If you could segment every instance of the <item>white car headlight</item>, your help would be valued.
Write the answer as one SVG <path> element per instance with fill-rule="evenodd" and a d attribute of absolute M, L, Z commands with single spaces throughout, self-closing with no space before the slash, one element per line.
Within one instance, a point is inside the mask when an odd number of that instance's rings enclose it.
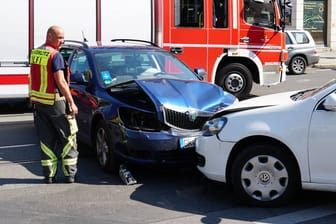
<path fill-rule="evenodd" d="M 204 136 L 210 136 L 218 134 L 223 128 L 227 122 L 227 118 L 223 117 L 221 117 L 219 118 L 213 119 L 206 122 L 203 127 L 202 130 L 203 137 Z"/>

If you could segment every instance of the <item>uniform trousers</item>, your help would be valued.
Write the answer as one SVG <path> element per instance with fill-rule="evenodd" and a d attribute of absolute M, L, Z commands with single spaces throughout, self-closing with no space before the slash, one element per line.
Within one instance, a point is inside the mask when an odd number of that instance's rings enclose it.
<path fill-rule="evenodd" d="M 55 177 L 57 172 L 58 162 L 60 159 L 62 162 L 62 169 L 65 177 L 73 176 L 74 177 L 77 172 L 77 162 L 78 154 L 76 138 L 76 133 L 71 133 L 69 121 L 66 115 L 66 103 L 65 99 L 55 101 L 54 105 L 35 104 L 35 123 L 40 140 L 41 156 L 41 162 L 43 169 L 44 177 Z"/>

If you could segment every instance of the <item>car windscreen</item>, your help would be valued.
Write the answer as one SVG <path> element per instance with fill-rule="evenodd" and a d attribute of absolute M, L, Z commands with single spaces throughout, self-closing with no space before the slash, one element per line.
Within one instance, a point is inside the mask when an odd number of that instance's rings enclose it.
<path fill-rule="evenodd" d="M 302 100 L 311 97 L 315 95 L 321 91 L 330 87 L 331 86 L 336 84 L 336 79 L 333 79 L 331 80 L 320 87 L 311 89 L 306 89 L 308 90 L 301 91 L 291 96 L 291 99 L 295 101 L 298 100 Z"/>
<path fill-rule="evenodd" d="M 132 80 L 141 79 L 148 79 L 165 78 L 187 80 L 198 80 L 199 78 L 184 64 L 178 59 L 169 53 L 164 51 L 160 51 L 137 49 L 133 49 L 127 50 L 123 49 L 119 50 L 104 51 L 95 53 L 94 58 L 99 75 L 102 82 L 107 86 L 115 85 Z"/>

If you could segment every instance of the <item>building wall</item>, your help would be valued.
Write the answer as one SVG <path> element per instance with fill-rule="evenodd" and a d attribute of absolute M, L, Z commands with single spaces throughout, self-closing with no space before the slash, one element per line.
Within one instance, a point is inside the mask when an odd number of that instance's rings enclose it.
<path fill-rule="evenodd" d="M 303 29 L 303 16 L 304 16 L 303 12 L 304 6 L 303 8 L 304 3 L 303 5 L 304 0 L 297 0 L 296 2 L 292 2 L 293 6 L 292 11 L 292 17 L 291 24 L 287 27 L 291 28 L 296 29 Z"/>
<path fill-rule="evenodd" d="M 328 14 L 327 18 L 328 22 L 327 29 L 327 46 L 334 50 L 336 50 L 336 1 L 334 0 L 328 0 Z"/>

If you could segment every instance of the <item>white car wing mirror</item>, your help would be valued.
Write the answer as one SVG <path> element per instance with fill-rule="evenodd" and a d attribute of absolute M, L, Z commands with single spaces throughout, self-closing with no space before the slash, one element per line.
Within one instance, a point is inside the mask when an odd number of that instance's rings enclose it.
<path fill-rule="evenodd" d="M 331 93 L 333 94 L 328 95 L 323 104 L 324 108 L 327 110 L 332 111 L 336 111 L 336 93 Z"/>

